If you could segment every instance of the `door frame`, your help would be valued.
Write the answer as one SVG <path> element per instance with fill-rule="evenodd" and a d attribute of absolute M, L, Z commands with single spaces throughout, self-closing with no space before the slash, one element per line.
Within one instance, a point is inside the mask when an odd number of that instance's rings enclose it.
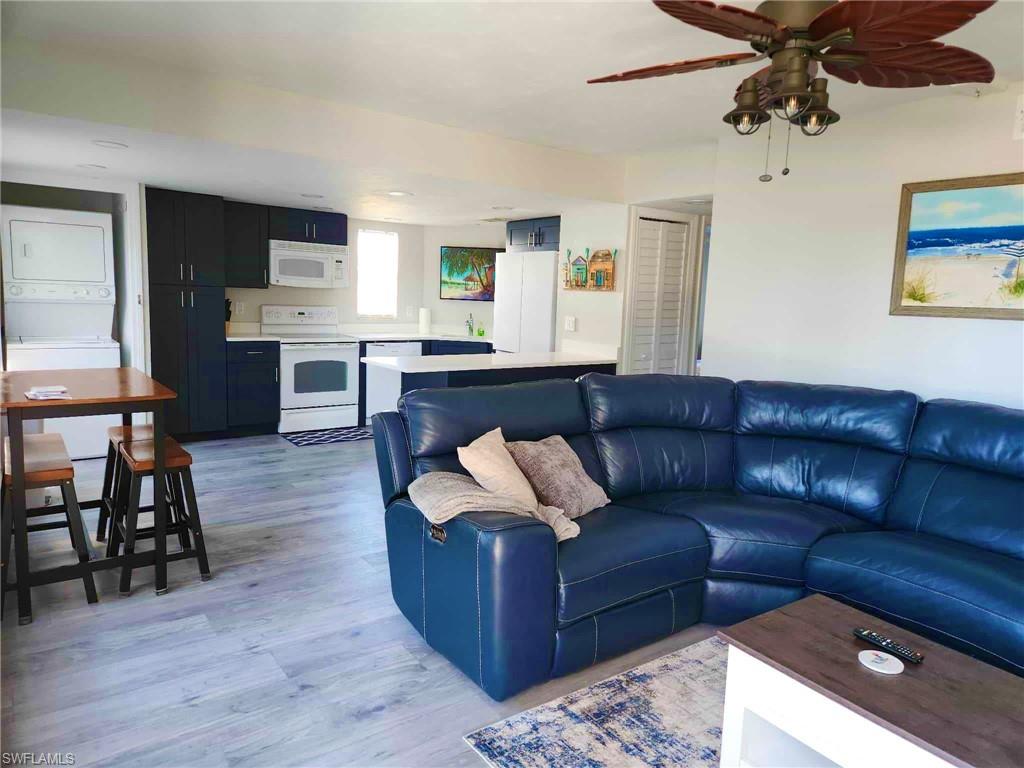
<path fill-rule="evenodd" d="M 681 337 L 679 357 L 686 360 L 685 369 L 678 372 L 691 375 L 697 371 L 694 358 L 699 306 L 699 291 L 702 269 L 700 256 L 704 235 L 701 216 L 673 211 L 630 204 L 628 214 L 628 226 L 627 239 L 629 255 L 624 293 L 624 307 L 622 317 L 622 359 L 619 371 L 626 372 L 632 368 L 633 342 L 632 316 L 635 302 L 636 275 L 638 268 L 638 241 L 640 220 L 646 218 L 687 225 L 686 273 L 684 277 L 683 316 L 686 326 Z"/>

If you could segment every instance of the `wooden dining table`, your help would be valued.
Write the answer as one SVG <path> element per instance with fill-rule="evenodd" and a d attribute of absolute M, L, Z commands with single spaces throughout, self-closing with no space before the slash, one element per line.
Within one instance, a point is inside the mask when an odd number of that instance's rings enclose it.
<path fill-rule="evenodd" d="M 0 408 L 6 415 L 11 446 L 10 455 L 11 493 L 17 582 L 2 589 L 17 589 L 19 625 L 32 622 L 31 587 L 81 578 L 83 567 L 95 571 L 129 565 L 132 569 L 154 565 L 156 594 L 167 592 L 166 503 L 164 494 L 156 491 L 165 487 L 164 403 L 177 397 L 175 393 L 136 368 L 115 368 L 13 371 L 0 373 Z M 29 566 L 24 454 L 24 421 L 121 413 L 124 426 L 131 426 L 133 413 L 152 412 L 154 451 L 153 485 L 154 489 L 154 550 L 92 560 L 82 563 L 32 571 Z M 25 395 L 32 387 L 65 386 L 70 399 L 32 400 Z M 96 508 L 105 502 L 101 499 L 84 501 L 81 508 Z"/>

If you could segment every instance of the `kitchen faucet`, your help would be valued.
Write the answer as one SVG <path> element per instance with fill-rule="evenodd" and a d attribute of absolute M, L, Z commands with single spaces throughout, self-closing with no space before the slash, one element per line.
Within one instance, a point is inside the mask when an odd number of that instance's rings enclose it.
<path fill-rule="evenodd" d="M 473 337 L 474 333 L 474 322 L 472 313 L 470 313 L 468 318 L 465 322 L 468 330 L 468 334 Z"/>

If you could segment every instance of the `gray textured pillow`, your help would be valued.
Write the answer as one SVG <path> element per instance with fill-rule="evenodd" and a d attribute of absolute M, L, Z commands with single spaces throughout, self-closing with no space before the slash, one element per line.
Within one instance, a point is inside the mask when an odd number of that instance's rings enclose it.
<path fill-rule="evenodd" d="M 587 475 L 578 456 L 561 436 L 555 435 L 536 442 L 523 441 L 506 443 L 505 446 L 529 481 L 541 504 L 561 509 L 571 519 L 584 515 L 611 502 L 602 488 Z"/>

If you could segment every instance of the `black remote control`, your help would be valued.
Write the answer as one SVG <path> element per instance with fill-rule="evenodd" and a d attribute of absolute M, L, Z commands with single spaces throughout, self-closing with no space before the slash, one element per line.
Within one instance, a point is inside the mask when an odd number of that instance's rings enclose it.
<path fill-rule="evenodd" d="M 913 664 L 920 664 L 924 658 L 922 654 L 905 645 L 900 644 L 885 636 L 866 628 L 858 627 L 853 630 L 854 636 Z"/>

